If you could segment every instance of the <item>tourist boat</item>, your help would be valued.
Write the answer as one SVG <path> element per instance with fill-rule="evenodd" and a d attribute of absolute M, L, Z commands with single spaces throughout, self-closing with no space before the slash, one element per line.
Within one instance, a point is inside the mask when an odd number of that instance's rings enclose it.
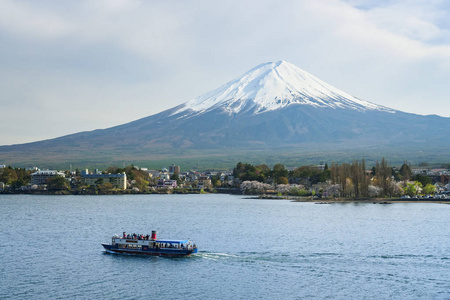
<path fill-rule="evenodd" d="M 153 230 L 151 236 L 147 235 L 146 236 L 137 234 L 127 235 L 124 231 L 123 236 L 113 235 L 111 244 L 101 243 L 107 252 L 112 253 L 119 253 L 143 255 L 165 256 L 172 257 L 187 256 L 198 252 L 196 245 L 189 240 L 158 240 L 156 236 L 158 234 Z"/>

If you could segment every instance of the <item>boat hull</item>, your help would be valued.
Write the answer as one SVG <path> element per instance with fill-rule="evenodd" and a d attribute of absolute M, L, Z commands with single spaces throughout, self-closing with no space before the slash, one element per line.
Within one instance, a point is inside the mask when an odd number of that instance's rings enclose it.
<path fill-rule="evenodd" d="M 197 248 L 189 249 L 163 249 L 149 248 L 145 250 L 139 249 L 125 249 L 116 247 L 109 244 L 102 244 L 102 245 L 107 252 L 112 253 L 128 254 L 137 255 L 161 256 L 170 257 L 179 257 L 188 256 L 192 254 L 197 253 L 198 249 Z"/>

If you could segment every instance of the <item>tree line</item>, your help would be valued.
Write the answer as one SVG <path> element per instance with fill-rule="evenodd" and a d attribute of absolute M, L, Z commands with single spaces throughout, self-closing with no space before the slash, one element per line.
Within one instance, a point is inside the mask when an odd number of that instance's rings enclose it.
<path fill-rule="evenodd" d="M 322 193 L 326 193 L 330 196 L 351 198 L 382 197 L 394 197 L 406 194 L 412 196 L 416 195 L 421 188 L 425 194 L 430 194 L 434 192 L 435 188 L 430 177 L 421 174 L 413 175 L 409 162 L 404 162 L 400 168 L 390 166 L 385 158 L 383 158 L 370 168 L 367 168 L 365 160 L 354 160 L 350 163 L 337 163 L 333 162 L 329 168 L 326 163 L 323 167 L 309 166 L 302 166 L 290 171 L 286 169 L 284 165 L 280 164 L 276 164 L 272 169 L 265 164 L 253 166 L 251 164 L 239 162 L 233 170 L 233 176 L 242 182 L 250 182 L 255 181 L 267 184 L 301 184 L 309 186 L 320 183 L 326 183 L 326 187 L 321 190 Z M 251 186 L 247 184 L 244 186 Z"/>
<path fill-rule="evenodd" d="M 303 178 L 311 180 L 313 183 L 324 182 L 330 179 L 330 172 L 327 163 L 322 171 L 320 168 L 309 166 L 302 166 L 291 171 L 288 171 L 284 165 L 280 163 L 274 165 L 272 169 L 265 164 L 253 166 L 252 164 L 239 162 L 233 170 L 233 176 L 242 181 L 251 181 L 266 182 L 280 184 L 298 183 L 299 180 Z"/>
<path fill-rule="evenodd" d="M 321 166 L 302 166 L 289 170 L 281 163 L 276 164 L 271 168 L 265 164 L 255 165 L 239 162 L 233 169 L 233 175 L 236 180 L 234 184 L 228 185 L 227 179 L 227 187 L 242 187 L 242 182 L 248 182 L 245 187 L 255 190 L 273 190 L 276 185 L 277 190 L 287 194 L 302 195 L 313 192 L 324 193 L 330 196 L 343 197 L 391 197 L 405 194 L 412 196 L 417 195 L 420 189 L 424 194 L 432 194 L 435 188 L 430 177 L 422 174 L 413 175 L 409 162 L 404 162 L 400 168 L 390 166 L 385 158 L 371 167 L 367 167 L 364 159 L 354 160 L 350 163 L 333 163 L 329 167 L 327 163 Z M 151 178 L 147 172 L 138 169 L 131 165 L 123 168 L 111 167 L 105 171 L 110 174 L 125 173 L 132 187 L 137 187 L 141 192 L 157 184 L 157 178 Z M 0 181 L 13 189 L 18 189 L 29 184 L 31 179 L 31 173 L 36 170 L 8 167 L 0 168 Z M 57 176 L 48 180 L 47 185 L 49 190 L 71 190 L 85 189 L 80 180 L 80 171 L 76 170 L 75 174 L 67 177 L 73 178 L 70 182 L 61 177 Z M 111 183 L 98 181 L 95 186 L 89 188 L 101 191 L 107 191 L 113 188 Z M 222 186 L 220 174 L 210 177 L 213 186 L 218 187 Z M 182 184 L 179 174 L 175 173 L 170 178 Z M 320 189 L 312 191 L 311 186 L 322 184 Z M 68 170 L 65 175 L 70 175 Z"/>

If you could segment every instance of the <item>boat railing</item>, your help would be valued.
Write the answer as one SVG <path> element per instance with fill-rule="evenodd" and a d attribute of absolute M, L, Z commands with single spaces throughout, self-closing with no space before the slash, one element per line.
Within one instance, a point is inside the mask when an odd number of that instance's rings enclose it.
<path fill-rule="evenodd" d="M 158 242 L 158 240 L 155 240 L 150 237 L 150 235 L 135 235 L 137 234 L 122 236 L 124 235 L 119 235 L 115 234 L 112 238 L 113 239 L 113 243 L 117 243 L 116 239 L 125 240 L 125 242 L 128 242 L 135 243 L 140 240 L 143 241 L 148 241 L 153 242 L 153 244 L 148 246 L 154 247 L 152 248 L 167 249 L 171 249 L 192 250 L 197 249 L 197 246 L 189 241 L 187 244 L 180 243 L 179 241 L 163 242 Z"/>
<path fill-rule="evenodd" d="M 151 241 L 155 241 L 155 240 L 150 238 L 150 237 L 145 236 L 141 237 L 137 236 L 123 236 L 115 235 L 111 237 L 115 239 L 135 240 L 142 240 Z"/>

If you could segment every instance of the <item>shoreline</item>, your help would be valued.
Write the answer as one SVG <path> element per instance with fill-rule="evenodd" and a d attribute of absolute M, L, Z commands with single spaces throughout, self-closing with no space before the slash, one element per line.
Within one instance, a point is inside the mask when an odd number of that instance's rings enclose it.
<path fill-rule="evenodd" d="M 308 202 L 318 204 L 350 203 L 362 203 L 383 204 L 406 203 L 425 203 L 446 204 L 450 204 L 450 199 L 432 199 L 413 198 L 409 199 L 401 198 L 324 198 L 317 198 L 297 196 L 286 196 L 264 195 L 251 195 L 239 194 L 242 196 L 246 196 L 245 199 L 264 200 L 285 200 L 293 202 Z M 233 195 L 239 195 L 236 193 L 226 193 L 218 191 L 213 192 L 207 191 L 200 192 L 196 190 L 191 190 L 183 192 L 161 192 L 163 191 L 155 192 L 118 191 L 107 193 L 77 193 L 65 191 L 64 192 L 58 191 L 36 191 L 32 192 L 30 191 L 0 192 L 0 195 L 29 195 L 52 196 L 72 195 L 79 196 L 98 196 L 121 195 L 165 195 L 169 194 L 174 195 L 226 194 Z"/>
<path fill-rule="evenodd" d="M 79 195 L 83 196 L 96 195 L 151 195 L 151 194 L 156 195 L 158 194 L 163 195 L 171 194 L 176 195 L 199 194 L 238 194 L 239 190 L 235 189 L 225 188 L 204 189 L 198 188 L 182 188 L 178 189 L 159 189 L 142 191 L 138 191 L 129 189 L 125 190 L 94 191 L 88 190 L 6 190 L 0 191 L 0 195 L 4 194 L 13 195 Z"/>
<path fill-rule="evenodd" d="M 417 198 L 410 199 L 400 198 L 375 198 L 371 199 L 367 198 L 322 198 L 321 199 L 309 197 L 282 196 L 281 196 L 257 196 L 253 197 L 248 197 L 252 199 L 267 200 L 288 200 L 292 202 L 309 202 L 319 204 L 347 203 L 362 203 L 383 204 L 406 203 L 425 203 L 446 204 L 450 204 L 450 199 L 430 199 L 426 200 Z"/>

